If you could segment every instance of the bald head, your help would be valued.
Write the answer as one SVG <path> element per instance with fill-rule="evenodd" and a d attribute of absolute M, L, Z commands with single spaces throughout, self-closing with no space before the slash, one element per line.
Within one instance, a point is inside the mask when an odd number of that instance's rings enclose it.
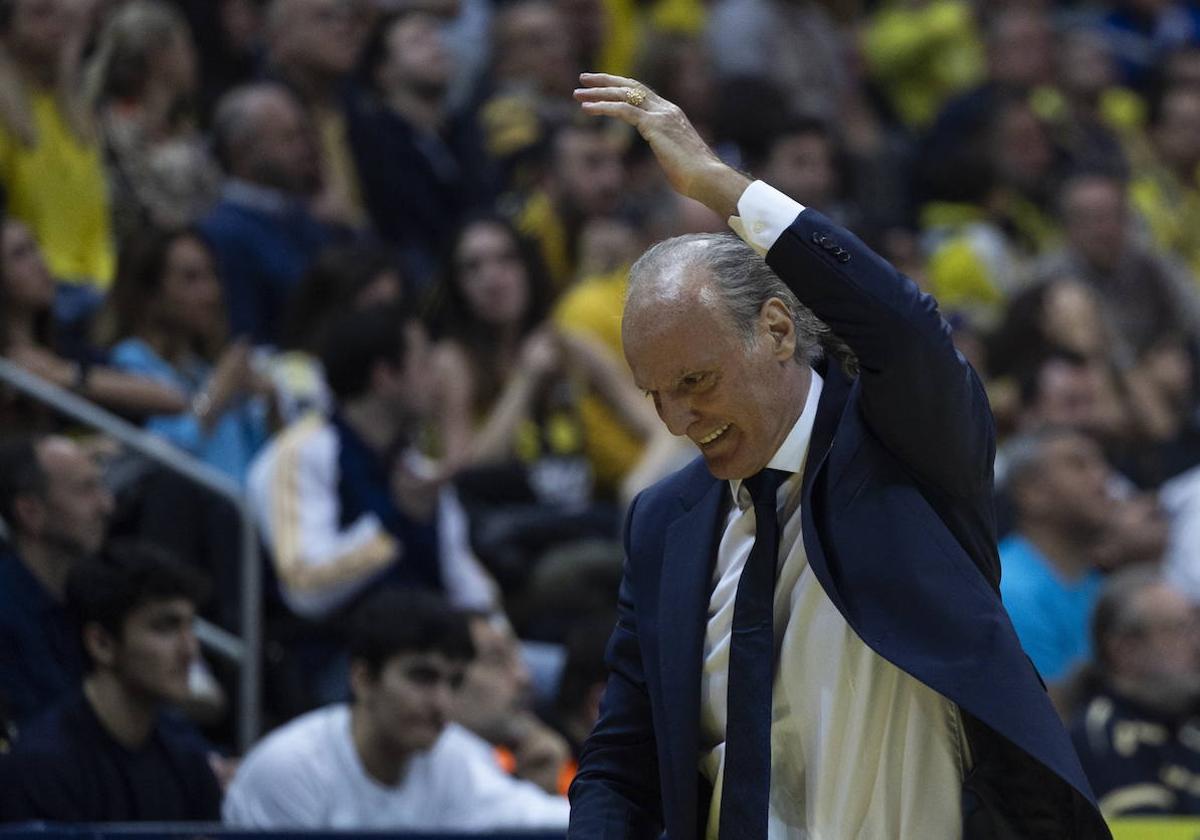
<path fill-rule="evenodd" d="M 283 85 L 263 83 L 236 88 L 219 102 L 214 119 L 213 135 L 219 161 L 231 176 L 254 183 L 290 192 L 307 192 L 315 186 L 318 171 L 315 140 L 305 112 L 294 96 Z"/>
<path fill-rule="evenodd" d="M 781 445 L 803 409 L 811 377 L 808 362 L 818 350 L 822 325 L 808 312 L 756 254 L 735 237 L 703 234 L 673 238 L 652 248 L 632 267 L 622 331 L 625 353 L 637 385 L 651 397 L 661 419 L 673 434 L 688 437 L 700 450 L 714 476 L 724 479 L 746 478 L 764 468 Z"/>

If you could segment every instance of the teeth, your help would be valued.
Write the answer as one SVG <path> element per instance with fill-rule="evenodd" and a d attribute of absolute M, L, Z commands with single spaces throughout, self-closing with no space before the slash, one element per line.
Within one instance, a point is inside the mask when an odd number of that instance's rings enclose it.
<path fill-rule="evenodd" d="M 729 428 L 730 423 L 725 425 L 716 430 L 698 441 L 702 445 L 706 445 L 714 441 Z"/>

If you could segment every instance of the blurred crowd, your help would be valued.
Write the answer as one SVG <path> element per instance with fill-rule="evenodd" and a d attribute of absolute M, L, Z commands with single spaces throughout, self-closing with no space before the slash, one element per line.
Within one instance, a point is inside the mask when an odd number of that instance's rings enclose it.
<path fill-rule="evenodd" d="M 727 229 L 725 220 L 671 191 L 642 142 L 619 124 L 583 118 L 570 97 L 582 69 L 636 77 L 681 106 L 724 159 L 847 226 L 936 297 L 960 347 L 988 388 L 997 427 L 996 491 L 1004 599 L 1024 646 L 1058 702 L 1106 814 L 1200 813 L 1200 4 L 1177 0 L 0 0 L 0 356 L 142 428 L 237 486 L 253 514 L 265 571 L 263 713 L 271 733 L 243 757 L 233 754 L 235 668 L 197 645 L 195 615 L 237 634 L 242 614 L 240 514 L 228 499 L 73 423 L 17 390 L 0 387 L 0 783 L 0 819 L 220 820 L 235 826 L 440 829 L 563 828 L 576 752 L 596 717 L 621 572 L 622 516 L 634 494 L 696 454 L 664 430 L 622 361 L 620 318 L 627 267 L 648 245 L 672 235 Z"/>

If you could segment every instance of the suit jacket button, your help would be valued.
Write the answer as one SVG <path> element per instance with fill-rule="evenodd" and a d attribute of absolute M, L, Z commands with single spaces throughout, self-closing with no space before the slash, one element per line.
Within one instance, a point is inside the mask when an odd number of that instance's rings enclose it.
<path fill-rule="evenodd" d="M 826 238 L 820 231 L 813 231 L 811 238 L 813 243 L 818 245 L 822 245 L 822 240 Z"/>
<path fill-rule="evenodd" d="M 851 257 L 850 253 L 843 250 L 838 253 L 836 257 L 839 262 L 844 264 L 850 261 Z"/>

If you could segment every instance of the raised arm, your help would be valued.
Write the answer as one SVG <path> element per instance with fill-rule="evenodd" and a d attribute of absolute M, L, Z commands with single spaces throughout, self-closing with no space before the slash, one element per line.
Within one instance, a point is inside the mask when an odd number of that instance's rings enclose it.
<path fill-rule="evenodd" d="M 575 95 L 586 113 L 620 119 L 636 128 L 651 147 L 673 188 L 728 218 L 745 241 L 761 253 L 784 282 L 859 357 L 863 417 L 879 439 L 921 479 L 944 492 L 960 496 L 984 491 L 990 484 L 994 441 L 990 414 L 981 384 L 953 346 L 948 327 L 938 314 L 936 302 L 850 233 L 815 211 L 808 209 L 723 163 L 702 140 L 680 109 L 634 80 L 603 74 L 584 74 Z"/>

